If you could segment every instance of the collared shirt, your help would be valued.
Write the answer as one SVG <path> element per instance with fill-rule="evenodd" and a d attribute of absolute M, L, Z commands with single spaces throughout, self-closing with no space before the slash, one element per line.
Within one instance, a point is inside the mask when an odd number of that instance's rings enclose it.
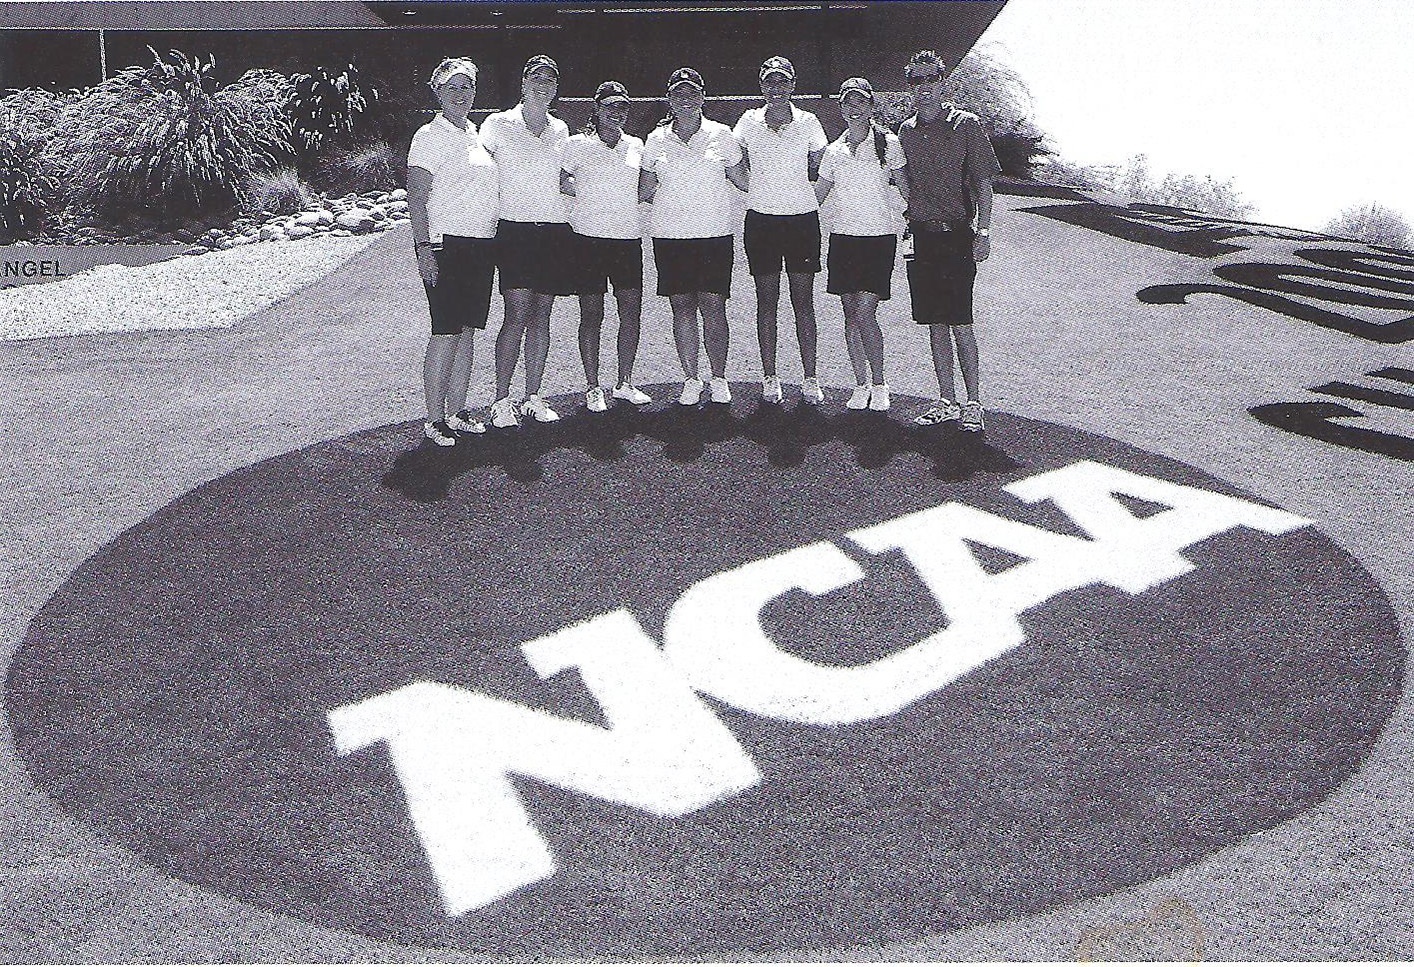
<path fill-rule="evenodd" d="M 899 139 L 890 132 L 884 132 L 885 145 L 884 160 L 880 162 L 872 132 L 852 151 L 846 133 L 827 147 L 821 161 L 819 177 L 834 183 L 825 206 L 832 233 L 856 236 L 875 236 L 895 234 L 901 229 L 898 213 L 903 209 L 903 200 L 897 189 L 889 183 L 890 172 L 906 167 L 906 160 Z"/>
<path fill-rule="evenodd" d="M 745 147 L 750 167 L 750 183 L 746 207 L 763 214 L 790 215 L 817 211 L 818 203 L 809 179 L 808 154 L 825 148 L 828 142 L 817 116 L 790 104 L 791 118 L 778 129 L 772 130 L 765 121 L 765 107 L 746 111 L 737 122 L 733 133 Z"/>
<path fill-rule="evenodd" d="M 995 177 L 1001 170 L 991 143 L 977 118 L 947 104 L 938 118 L 923 124 L 916 115 L 902 123 L 899 136 L 908 164 L 910 189 L 909 214 L 911 219 L 929 221 L 938 220 L 961 221 L 973 218 L 972 194 L 982 183 Z M 961 120 L 957 130 L 952 129 L 960 113 Z"/>
<path fill-rule="evenodd" d="M 578 234 L 601 238 L 630 239 L 642 237 L 638 201 L 638 182 L 645 143 L 624 133 L 612 149 L 595 133 L 573 135 L 568 139 L 561 163 L 562 169 L 575 178 L 575 196 L 570 201 L 570 223 Z"/>
<path fill-rule="evenodd" d="M 652 216 L 652 235 L 663 238 L 711 238 L 734 234 L 730 193 L 736 190 L 727 180 L 725 171 L 741 161 L 741 148 L 732 131 L 723 124 L 704 117 L 699 130 L 684 144 L 669 123 L 658 126 L 648 135 L 641 163 L 643 170 L 656 173 L 658 181 Z"/>
<path fill-rule="evenodd" d="M 440 113 L 414 134 L 408 157 L 408 166 L 422 168 L 433 176 L 427 206 L 431 241 L 439 244 L 444 234 L 480 238 L 495 237 L 498 217 L 498 176 L 496 163 L 480 144 L 476 125 L 468 120 L 466 130 L 460 129 Z"/>
<path fill-rule="evenodd" d="M 563 199 L 559 189 L 559 175 L 562 153 L 569 136 L 567 123 L 551 115 L 540 137 L 534 136 L 526 125 L 521 104 L 507 111 L 490 114 L 482 124 L 481 141 L 486 150 L 496 159 L 500 178 L 501 218 L 511 221 L 563 223 L 567 221 Z"/>

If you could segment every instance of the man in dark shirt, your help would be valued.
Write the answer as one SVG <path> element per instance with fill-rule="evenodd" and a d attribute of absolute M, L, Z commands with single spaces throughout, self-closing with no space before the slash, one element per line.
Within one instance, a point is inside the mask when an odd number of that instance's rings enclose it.
<path fill-rule="evenodd" d="M 1001 169 L 979 118 L 944 101 L 944 83 L 949 70 L 936 52 L 926 49 L 913 55 L 904 72 L 915 99 L 916 114 L 901 125 L 899 135 L 905 154 L 910 185 L 907 215 L 915 253 L 907 266 L 914 321 L 929 327 L 932 353 L 940 388 L 940 399 L 914 420 L 923 426 L 958 420 L 963 430 L 980 431 L 984 428 L 983 410 L 979 398 L 979 352 L 973 326 L 973 288 L 977 263 L 989 258 L 993 193 L 992 180 Z M 953 353 L 954 344 L 967 398 L 960 405 L 954 401 Z"/>

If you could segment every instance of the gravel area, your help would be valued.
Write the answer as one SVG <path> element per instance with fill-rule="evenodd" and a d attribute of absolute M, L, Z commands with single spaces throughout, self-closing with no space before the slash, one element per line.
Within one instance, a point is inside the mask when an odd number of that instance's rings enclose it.
<path fill-rule="evenodd" d="M 306 240 L 262 242 L 196 256 L 184 256 L 141 267 L 102 265 L 54 283 L 0 290 L 0 341 L 109 332 L 211 328 L 228 328 L 331 272 L 380 236 L 375 234 L 343 237 L 323 236 Z"/>

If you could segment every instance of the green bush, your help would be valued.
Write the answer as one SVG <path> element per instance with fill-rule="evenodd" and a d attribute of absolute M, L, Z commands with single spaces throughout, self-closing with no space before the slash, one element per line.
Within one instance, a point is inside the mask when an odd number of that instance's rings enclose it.
<path fill-rule="evenodd" d="M 178 50 L 162 56 L 153 51 L 154 63 L 148 67 L 129 67 L 90 90 L 61 114 L 55 140 L 62 140 L 74 203 L 103 216 L 121 219 L 138 211 L 165 222 L 232 207 L 241 197 L 243 182 L 253 174 L 274 169 L 282 156 L 289 156 L 289 121 L 281 109 L 283 92 L 278 75 L 268 71 L 250 71 L 236 82 L 222 88 L 213 75 L 214 57 L 190 59 Z"/>
<path fill-rule="evenodd" d="M 292 90 L 287 103 L 287 111 L 293 127 L 294 146 L 305 155 L 316 155 L 331 149 L 354 147 L 357 132 L 366 118 L 370 100 L 378 100 L 377 90 L 370 89 L 366 95 L 359 82 L 357 69 L 352 64 L 336 73 L 325 67 L 317 67 L 312 73 L 295 75 L 292 79 Z"/>
<path fill-rule="evenodd" d="M 406 178 L 406 158 L 393 151 L 387 142 L 380 141 L 360 148 L 336 149 L 319 160 L 311 182 L 320 190 L 335 195 L 390 190 L 404 183 Z"/>
<path fill-rule="evenodd" d="M 52 212 L 62 208 L 61 166 L 50 146 L 54 131 L 65 106 L 77 97 L 77 92 L 63 95 L 37 88 L 12 91 L 0 100 L 0 237 L 7 241 L 32 235 L 43 226 Z"/>
<path fill-rule="evenodd" d="M 57 193 L 57 183 L 45 161 L 46 141 L 40 136 L 16 130 L 0 130 L 0 240 L 9 241 L 32 234 L 41 227 Z"/>
<path fill-rule="evenodd" d="M 256 215 L 260 214 L 283 215 L 293 214 L 309 209 L 316 199 L 314 194 L 295 168 L 288 166 L 269 172 L 258 173 L 249 177 L 243 187 L 243 207 L 246 213 Z"/>

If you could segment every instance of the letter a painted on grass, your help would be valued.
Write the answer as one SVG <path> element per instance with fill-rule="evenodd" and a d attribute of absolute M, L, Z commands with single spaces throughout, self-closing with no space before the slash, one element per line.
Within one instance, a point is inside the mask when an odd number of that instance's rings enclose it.
<path fill-rule="evenodd" d="M 762 776 L 730 731 L 707 708 L 628 612 L 619 610 L 572 626 L 521 646 L 530 664 L 543 679 L 576 666 L 609 722 L 606 728 L 439 683 L 419 682 L 330 712 L 329 721 L 339 752 L 348 753 L 380 741 L 386 743 L 448 913 L 455 916 L 486 905 L 556 873 L 555 858 L 533 824 L 509 776 L 513 773 L 664 817 L 682 816 L 758 784 Z"/>
<path fill-rule="evenodd" d="M 1181 485 L 1091 461 L 1081 461 L 1066 467 L 1031 477 L 1003 488 L 1028 503 L 1050 500 L 1103 547 L 1112 565 L 1106 569 L 1104 582 L 1133 595 L 1193 571 L 1194 565 L 1178 552 L 1240 525 L 1271 535 L 1279 535 L 1314 523 L 1288 512 L 1211 491 Z M 1115 497 L 1122 494 L 1169 508 L 1142 519 Z"/>

